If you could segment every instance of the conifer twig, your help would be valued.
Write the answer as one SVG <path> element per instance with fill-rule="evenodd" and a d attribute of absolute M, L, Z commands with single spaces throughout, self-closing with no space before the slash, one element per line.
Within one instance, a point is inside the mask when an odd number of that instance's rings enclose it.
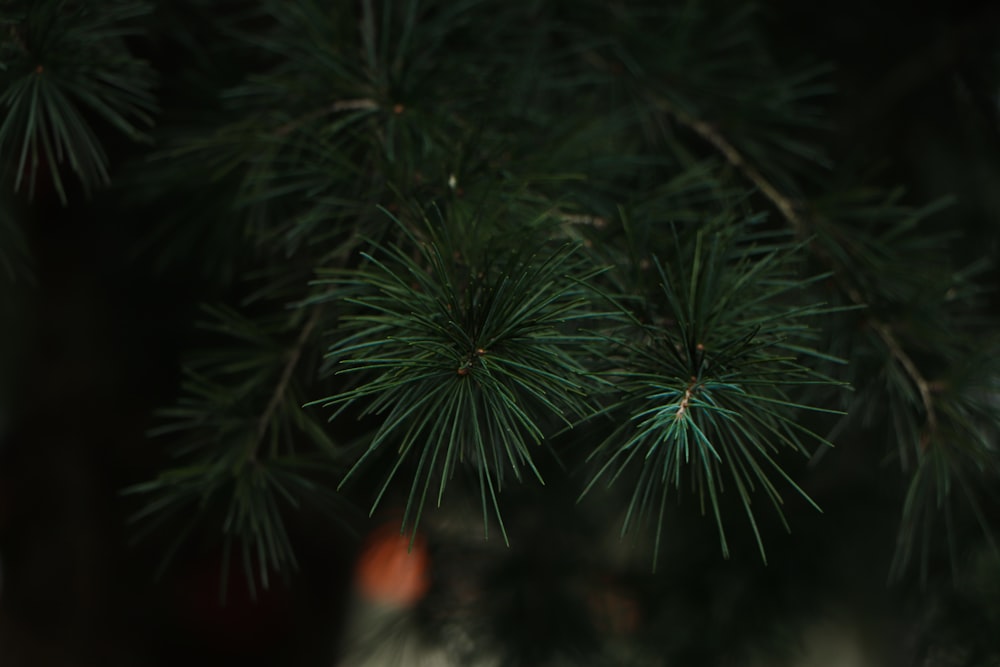
<path fill-rule="evenodd" d="M 378 108 L 378 103 L 370 98 L 356 98 L 352 99 L 339 100 L 292 120 L 278 127 L 275 131 L 276 136 L 284 136 L 306 123 L 328 114 L 344 111 L 359 110 L 374 110 Z"/>
<path fill-rule="evenodd" d="M 323 308 L 317 306 L 301 330 L 294 346 L 288 353 L 288 357 L 268 404 L 258 420 L 256 434 L 247 451 L 247 460 L 255 460 L 257 451 L 264 439 L 269 424 L 285 393 L 300 359 L 306 343 L 318 323 Z"/>
<path fill-rule="evenodd" d="M 692 378 L 687 387 L 680 402 L 674 418 L 678 421 L 684 418 L 685 414 L 689 409 L 695 388 L 696 383 L 696 379 Z"/>
<path fill-rule="evenodd" d="M 791 225 L 796 233 L 801 236 L 806 230 L 806 226 L 793 200 L 783 194 L 722 135 L 710 124 L 676 108 L 666 100 L 658 99 L 656 105 L 683 125 L 697 134 L 720 152 L 732 166 L 738 170 L 759 189 L 775 206 L 782 215 Z"/>
<path fill-rule="evenodd" d="M 921 399 L 926 415 L 926 430 L 921 436 L 920 444 L 921 450 L 925 450 L 931 437 L 937 431 L 937 416 L 932 394 L 931 383 L 923 375 L 915 363 L 902 347 L 889 324 L 873 318 L 869 323 L 886 345 L 893 357 L 897 360 L 916 387 Z"/>
<path fill-rule="evenodd" d="M 807 225 L 794 200 L 786 196 L 775 186 L 752 164 L 746 159 L 740 151 L 710 124 L 676 108 L 666 100 L 658 99 L 657 106 L 710 144 L 724 156 L 726 160 L 756 186 L 775 206 L 799 237 L 806 236 Z M 910 355 L 904 350 L 891 326 L 887 323 L 873 317 L 867 322 L 887 347 L 891 356 L 899 363 L 918 391 L 926 414 L 926 429 L 921 438 L 921 448 L 925 450 L 931 435 L 937 430 L 937 415 L 930 384 Z M 848 296 L 855 305 L 863 306 L 867 303 L 862 294 L 854 287 L 846 284 L 838 270 L 837 275 Z M 833 260 L 825 252 L 819 254 L 832 264 Z"/>

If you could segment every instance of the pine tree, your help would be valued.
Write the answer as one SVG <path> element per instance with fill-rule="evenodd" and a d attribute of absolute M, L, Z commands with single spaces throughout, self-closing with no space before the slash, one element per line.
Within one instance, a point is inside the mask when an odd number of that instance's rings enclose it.
<path fill-rule="evenodd" d="M 593 642 L 594 596 L 572 587 L 604 573 L 629 590 L 640 621 L 618 634 L 640 654 L 677 664 L 721 664 L 780 637 L 782 626 L 845 579 L 888 584 L 891 612 L 906 620 L 905 664 L 989 665 L 1000 659 L 996 486 L 1000 469 L 1000 348 L 996 299 L 997 205 L 991 189 L 972 182 L 997 176 L 1000 142 L 998 49 L 989 6 L 932 12 L 889 47 L 920 54 L 882 75 L 851 62 L 844 45 L 810 41 L 790 2 L 755 8 L 739 2 L 584 2 L 235 0 L 226 2 L 8 1 L 0 11 L 0 160 L 4 169 L 0 232 L 5 375 L 18 379 L 27 330 L 17 328 L 38 286 L 32 252 L 52 211 L 75 213 L 128 259 L 129 272 L 172 293 L 170 341 L 182 359 L 176 388 L 150 390 L 160 400 L 143 447 L 170 455 L 120 495 L 134 539 L 162 550 L 161 569 L 197 540 L 216 540 L 255 592 L 280 586 L 301 567 L 303 525 L 367 532 L 369 513 L 468 562 L 484 544 L 493 560 L 523 564 L 477 579 L 485 621 L 474 641 L 502 654 L 502 664 L 619 664 L 609 644 Z M 431 584 L 429 634 L 447 628 L 447 587 Z M 836 26 L 856 20 L 849 5 L 816 8 Z M 562 619 L 537 634 L 516 616 Z M 16 423 L 16 379 L 0 395 Z M 556 578 L 544 601 L 516 596 Z M 533 543 L 542 534 L 561 555 L 550 560 Z M 459 539 L 443 527 L 461 514 Z M 924 34 L 942 16 L 949 28 Z"/>

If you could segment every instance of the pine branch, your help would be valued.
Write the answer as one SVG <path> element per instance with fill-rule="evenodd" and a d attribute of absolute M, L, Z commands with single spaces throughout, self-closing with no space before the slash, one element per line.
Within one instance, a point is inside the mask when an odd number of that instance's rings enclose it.
<path fill-rule="evenodd" d="M 930 441 L 935 437 L 938 431 L 938 424 L 936 408 L 930 384 L 912 359 L 901 346 L 891 327 L 884 322 L 874 319 L 869 321 L 869 325 L 882 339 L 890 353 L 901 365 L 918 391 L 926 415 L 926 428 L 921 435 L 920 449 L 926 450 Z M 849 292 L 853 301 L 859 305 L 864 304 L 857 300 L 861 298 L 854 289 Z"/>
<path fill-rule="evenodd" d="M 247 452 L 247 458 L 252 461 L 257 459 L 257 452 L 267 432 L 272 426 L 272 420 L 276 411 L 286 398 L 286 394 L 302 355 L 304 349 L 320 319 L 323 311 L 323 307 L 316 307 L 302 328 L 294 345 L 287 353 L 288 358 L 282 370 L 271 397 L 261 415 L 257 425 L 255 440 L 250 441 Z"/>
<path fill-rule="evenodd" d="M 621 397 L 604 410 L 619 424 L 590 456 L 601 464 L 583 493 L 588 493 L 600 479 L 610 475 L 610 486 L 630 467 L 639 465 L 638 477 L 622 530 L 652 514 L 658 519 L 653 558 L 657 560 L 669 489 L 681 490 L 682 472 L 687 471 L 704 513 L 708 505 L 717 525 L 723 555 L 729 555 L 721 497 L 725 479 L 733 482 L 766 562 L 765 548 L 751 504 L 751 492 L 760 487 L 784 522 L 781 496 L 769 477 L 768 467 L 812 503 L 781 467 L 774 454 L 782 446 L 805 453 L 805 438 L 824 444 L 824 439 L 798 423 L 796 415 L 803 411 L 828 412 L 827 408 L 790 399 L 785 387 L 837 383 L 805 365 L 804 360 L 821 354 L 808 346 L 809 333 L 800 320 L 827 312 L 821 305 L 792 308 L 780 303 L 790 290 L 802 288 L 797 281 L 783 279 L 796 251 L 738 246 L 731 231 L 717 222 L 697 231 L 692 249 L 677 238 L 674 262 L 666 266 L 658 264 L 662 298 L 668 306 L 655 325 L 643 325 L 644 337 L 620 337 L 624 358 L 613 372 Z"/>
<path fill-rule="evenodd" d="M 0 14 L 5 34 L 0 44 L 0 106 L 8 111 L 0 127 L 0 152 L 17 155 L 16 163 L 5 163 L 5 169 L 15 169 L 14 188 L 18 192 L 26 180 L 30 196 L 34 194 L 39 168 L 45 164 L 62 204 L 68 203 L 60 167 L 67 161 L 87 192 L 110 181 L 106 151 L 85 112 L 91 112 L 137 142 L 150 140 L 138 127 L 152 125 L 156 105 L 152 92 L 154 75 L 149 64 L 131 55 L 123 38 L 140 33 L 134 22 L 151 11 L 151 4 L 125 0 L 106 0 L 95 6 L 71 2 L 15 3 Z"/>
<path fill-rule="evenodd" d="M 177 523 L 181 528 L 164 555 L 161 570 L 194 527 L 216 524 L 227 550 L 237 543 L 242 552 L 251 586 L 269 586 L 269 576 L 297 568 L 296 552 L 286 526 L 286 514 L 306 504 L 318 504 L 342 518 L 346 503 L 336 494 L 311 478 L 335 475 L 335 445 L 328 434 L 301 405 L 301 363 L 323 314 L 323 306 L 316 306 L 302 325 L 290 346 L 282 343 L 289 325 L 282 316 L 276 324 L 257 322 L 225 308 L 206 309 L 214 317 L 203 326 L 225 337 L 227 346 L 207 351 L 187 369 L 184 393 L 176 405 L 159 411 L 164 423 L 151 433 L 155 436 L 172 435 L 180 463 L 152 480 L 129 487 L 124 493 L 144 498 L 144 506 L 133 514 L 131 522 L 143 524 L 135 539 L 147 537 L 151 532 Z M 301 446 L 311 442 L 314 452 Z M 267 443 L 266 455 L 260 450 Z"/>
<path fill-rule="evenodd" d="M 929 556 L 926 542 L 936 524 L 934 513 L 941 512 L 947 521 L 945 527 L 952 553 L 951 562 L 955 564 L 953 500 L 950 492 L 953 482 L 961 478 L 960 486 L 966 490 L 966 504 L 989 542 L 993 544 L 992 528 L 984 518 L 977 498 L 968 490 L 973 484 L 974 477 L 965 473 L 964 450 L 974 451 L 990 438 L 983 433 L 1000 422 L 1000 413 L 975 422 L 979 425 L 972 429 L 949 427 L 948 431 L 968 443 L 954 450 L 938 416 L 947 398 L 934 390 L 935 386 L 904 346 L 895 327 L 873 314 L 864 320 L 866 326 L 876 334 L 891 359 L 902 368 L 906 378 L 916 391 L 923 414 L 923 424 L 919 429 L 917 446 L 918 460 L 903 509 L 896 551 L 889 578 L 900 579 L 911 561 L 911 552 L 923 541 L 921 556 L 922 578 L 926 579 L 926 569 Z M 859 307 L 870 307 L 870 299 L 865 297 L 854 283 L 848 267 L 836 258 L 840 252 L 831 252 L 823 243 L 837 243 L 823 236 L 819 230 L 830 225 L 820 218 L 808 219 L 799 212 L 805 207 L 792 197 L 785 195 L 769 181 L 716 128 L 661 101 L 659 107 L 708 143 L 769 199 L 799 238 L 811 237 L 809 247 L 813 255 L 829 267 L 837 283 L 850 302 Z M 907 432 L 900 429 L 895 435 L 902 440 Z M 959 395 L 949 399 L 961 402 L 967 400 Z"/>
<path fill-rule="evenodd" d="M 403 522 L 418 523 L 432 483 L 440 504 L 448 480 L 462 467 L 470 468 L 479 481 L 484 524 L 488 522 L 487 509 L 491 507 L 507 540 L 497 496 L 509 471 L 519 480 L 523 466 L 540 479 L 532 451 L 550 432 L 553 419 L 568 424 L 593 410 L 587 390 L 595 381 L 583 364 L 589 338 L 577 329 L 583 321 L 601 316 L 588 308 L 583 284 L 588 276 L 568 249 L 496 251 L 478 246 L 461 250 L 450 242 L 447 221 L 442 231 L 427 223 L 422 241 L 408 234 L 406 246 L 375 247 L 378 255 L 365 255 L 368 264 L 357 270 L 332 272 L 320 282 L 332 286 L 335 301 L 348 311 L 341 318 L 343 338 L 330 349 L 329 358 L 345 367 L 338 373 L 358 376 L 356 385 L 315 403 L 337 408 L 335 416 L 358 402 L 363 406 L 361 414 L 383 415 L 366 451 L 348 474 L 348 479 L 376 450 L 392 444 L 399 453 L 375 501 L 376 506 L 405 459 L 418 459 Z"/>
<path fill-rule="evenodd" d="M 190 477 L 179 476 L 189 511 L 204 496 L 231 513 L 230 531 L 276 562 L 282 552 L 252 527 L 254 516 L 285 496 L 269 478 L 278 457 L 303 438 L 337 460 L 329 432 L 301 404 L 327 405 L 335 417 L 374 416 L 347 480 L 376 459 L 388 461 L 376 505 L 396 478 L 411 475 L 405 523 L 418 523 L 428 498 L 441 504 L 448 480 L 466 473 L 479 485 L 483 515 L 501 515 L 502 481 L 539 473 L 539 452 L 562 430 L 598 413 L 612 419 L 593 458 L 601 481 L 636 475 L 625 528 L 644 515 L 662 516 L 669 493 L 692 487 L 729 550 L 723 480 L 765 550 L 751 501 L 762 491 L 783 521 L 782 482 L 797 490 L 780 456 L 824 441 L 809 431 L 840 398 L 826 370 L 843 356 L 860 388 L 856 405 L 894 428 L 901 453 L 912 440 L 918 453 L 900 532 L 900 552 L 922 538 L 940 498 L 967 504 L 983 526 L 980 492 L 963 495 L 996 460 L 986 449 L 991 414 L 965 382 L 945 382 L 940 374 L 969 352 L 969 333 L 942 302 L 952 278 L 919 274 L 913 264 L 938 242 L 886 202 L 860 204 L 855 212 L 867 226 L 821 213 L 805 194 L 803 165 L 826 165 L 821 149 L 801 138 L 825 123 L 810 101 L 829 90 L 815 68 L 788 73 L 766 50 L 747 9 L 721 15 L 716 5 L 583 2 L 569 16 L 553 5 L 488 2 L 323 3 L 316 0 L 266 0 L 243 32 L 255 53 L 243 83 L 222 93 L 221 103 L 149 179 L 152 189 L 202 193 L 193 216 L 182 210 L 148 246 L 171 241 L 184 261 L 214 233 L 212 257 L 240 255 L 232 274 L 259 272 L 265 296 L 260 313 L 301 298 L 304 280 L 321 264 L 318 283 L 334 290 L 308 300 L 338 317 L 337 338 L 327 356 L 332 388 L 307 381 L 319 307 L 308 317 L 226 318 L 225 334 L 240 340 L 194 369 L 169 425 L 192 449 Z M 842 325 L 864 306 L 866 337 L 847 329 L 841 340 L 824 341 L 812 324 Z M 762 205 L 778 213 L 779 225 L 760 224 L 764 215 L 731 216 Z M 799 260 L 815 258 L 832 280 L 803 274 Z M 162 479 L 151 509 L 169 506 L 170 481 Z M 377 204 L 394 212 L 395 222 L 375 213 Z M 427 210 L 441 213 L 433 225 L 420 220 Z M 246 491 L 266 477 L 264 496 Z M 808 186 L 830 190 L 828 174 Z M 840 305 L 820 305 L 820 290 Z"/>
<path fill-rule="evenodd" d="M 358 98 L 360 99 L 338 100 L 326 106 L 303 115 L 280 126 L 274 131 L 276 135 L 283 136 L 288 134 L 302 126 L 319 119 L 327 115 L 350 110 L 365 110 L 372 111 L 380 108 L 377 102 L 369 98 Z"/>
<path fill-rule="evenodd" d="M 673 117 L 681 124 L 694 132 L 712 146 L 734 167 L 752 183 L 770 200 L 800 238 L 808 236 L 808 227 L 799 212 L 799 205 L 792 199 L 786 196 L 776 187 L 730 142 L 712 125 L 677 108 L 665 99 L 658 99 L 655 106 Z"/>
<path fill-rule="evenodd" d="M 782 193 L 715 128 L 706 122 L 677 109 L 666 100 L 657 100 L 658 107 L 675 118 L 680 123 L 693 131 L 717 150 L 770 200 L 785 219 L 798 237 L 805 238 L 811 234 L 811 227 L 799 212 L 802 205 Z M 922 438 L 921 448 L 926 448 L 928 442 L 937 430 L 937 416 L 930 384 L 908 353 L 904 350 L 891 326 L 876 318 L 870 318 L 866 321 L 884 343 L 891 356 L 902 366 L 918 391 L 926 414 L 926 431 Z M 867 306 L 867 300 L 845 278 L 845 268 L 836 264 L 831 256 L 820 248 L 817 244 L 813 244 L 815 253 L 827 262 L 852 302 L 859 307 Z"/>

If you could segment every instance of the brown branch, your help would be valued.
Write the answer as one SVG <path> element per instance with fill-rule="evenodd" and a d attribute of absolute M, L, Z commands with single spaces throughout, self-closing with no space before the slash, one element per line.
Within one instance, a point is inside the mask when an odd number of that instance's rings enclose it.
<path fill-rule="evenodd" d="M 657 106 L 673 117 L 682 125 L 694 132 L 723 155 L 727 161 L 757 187 L 775 206 L 800 238 L 807 235 L 808 225 L 799 212 L 799 207 L 793 200 L 782 193 L 721 134 L 710 124 L 677 109 L 666 100 L 657 100 Z M 936 430 L 938 425 L 937 414 L 932 395 L 931 384 L 923 375 L 917 365 L 902 346 L 890 325 L 875 318 L 868 320 L 869 325 L 875 331 L 886 346 L 891 356 L 899 363 L 918 391 L 926 416 L 926 430 L 921 439 L 921 446 L 926 447 L 930 437 Z M 841 278 L 842 271 L 836 271 L 838 278 L 852 302 L 859 306 L 866 306 L 867 302 L 859 291 Z M 817 252 L 833 266 L 834 261 L 827 253 Z M 678 419 L 689 397 L 690 387 L 678 413 Z M 842 268 L 834 265 L 834 269 Z"/>
<path fill-rule="evenodd" d="M 889 325 L 878 320 L 871 320 L 870 325 L 885 343 L 894 358 L 898 361 L 917 389 L 926 414 L 926 431 L 921 437 L 921 448 L 925 449 L 932 434 L 936 432 L 937 426 L 937 416 L 932 395 L 931 384 L 922 374 L 914 361 L 903 349 Z"/>
<path fill-rule="evenodd" d="M 802 236 L 807 228 L 793 200 L 784 195 L 722 135 L 710 124 L 676 108 L 666 100 L 657 100 L 658 107 L 675 118 L 680 123 L 697 134 L 720 152 L 728 162 L 759 188 L 764 195 L 771 201 L 797 234 Z"/>
<path fill-rule="evenodd" d="M 559 213 L 558 217 L 561 222 L 571 225 L 584 225 L 591 226 L 597 229 L 601 229 L 607 226 L 607 221 L 604 217 L 585 213 L 581 214 L 573 213 Z"/>
<path fill-rule="evenodd" d="M 281 403 L 287 390 L 306 344 L 308 340 L 319 321 L 323 307 L 316 307 L 300 332 L 295 344 L 288 352 L 288 356 L 277 384 L 267 405 L 261 415 L 257 423 L 256 436 L 251 442 L 247 449 L 247 459 L 254 460 L 266 433 L 271 420 Z"/>
<path fill-rule="evenodd" d="M 689 409 L 697 381 L 695 378 L 692 378 L 688 385 L 682 398 L 674 418 L 678 421 L 683 418 L 686 413 Z"/>
<path fill-rule="evenodd" d="M 375 110 L 379 108 L 378 102 L 370 98 L 358 98 L 354 99 L 339 100 L 290 121 L 278 127 L 275 131 L 276 136 L 284 136 L 306 123 L 332 113 L 354 110 Z"/>

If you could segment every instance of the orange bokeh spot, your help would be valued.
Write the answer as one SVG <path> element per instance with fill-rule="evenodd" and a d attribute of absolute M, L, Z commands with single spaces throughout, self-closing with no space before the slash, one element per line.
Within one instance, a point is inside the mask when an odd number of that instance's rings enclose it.
<path fill-rule="evenodd" d="M 613 585 L 604 584 L 591 590 L 587 596 L 587 600 L 592 620 L 598 630 L 616 637 L 623 637 L 632 635 L 638 630 L 641 620 L 640 608 L 637 600 L 625 590 Z"/>
<path fill-rule="evenodd" d="M 400 533 L 396 524 L 389 523 L 371 532 L 364 544 L 356 565 L 354 578 L 356 591 L 367 600 L 394 606 L 408 607 L 417 603 L 426 593 L 430 586 L 429 555 L 425 540 L 419 535 L 411 541 L 411 535 Z"/>

